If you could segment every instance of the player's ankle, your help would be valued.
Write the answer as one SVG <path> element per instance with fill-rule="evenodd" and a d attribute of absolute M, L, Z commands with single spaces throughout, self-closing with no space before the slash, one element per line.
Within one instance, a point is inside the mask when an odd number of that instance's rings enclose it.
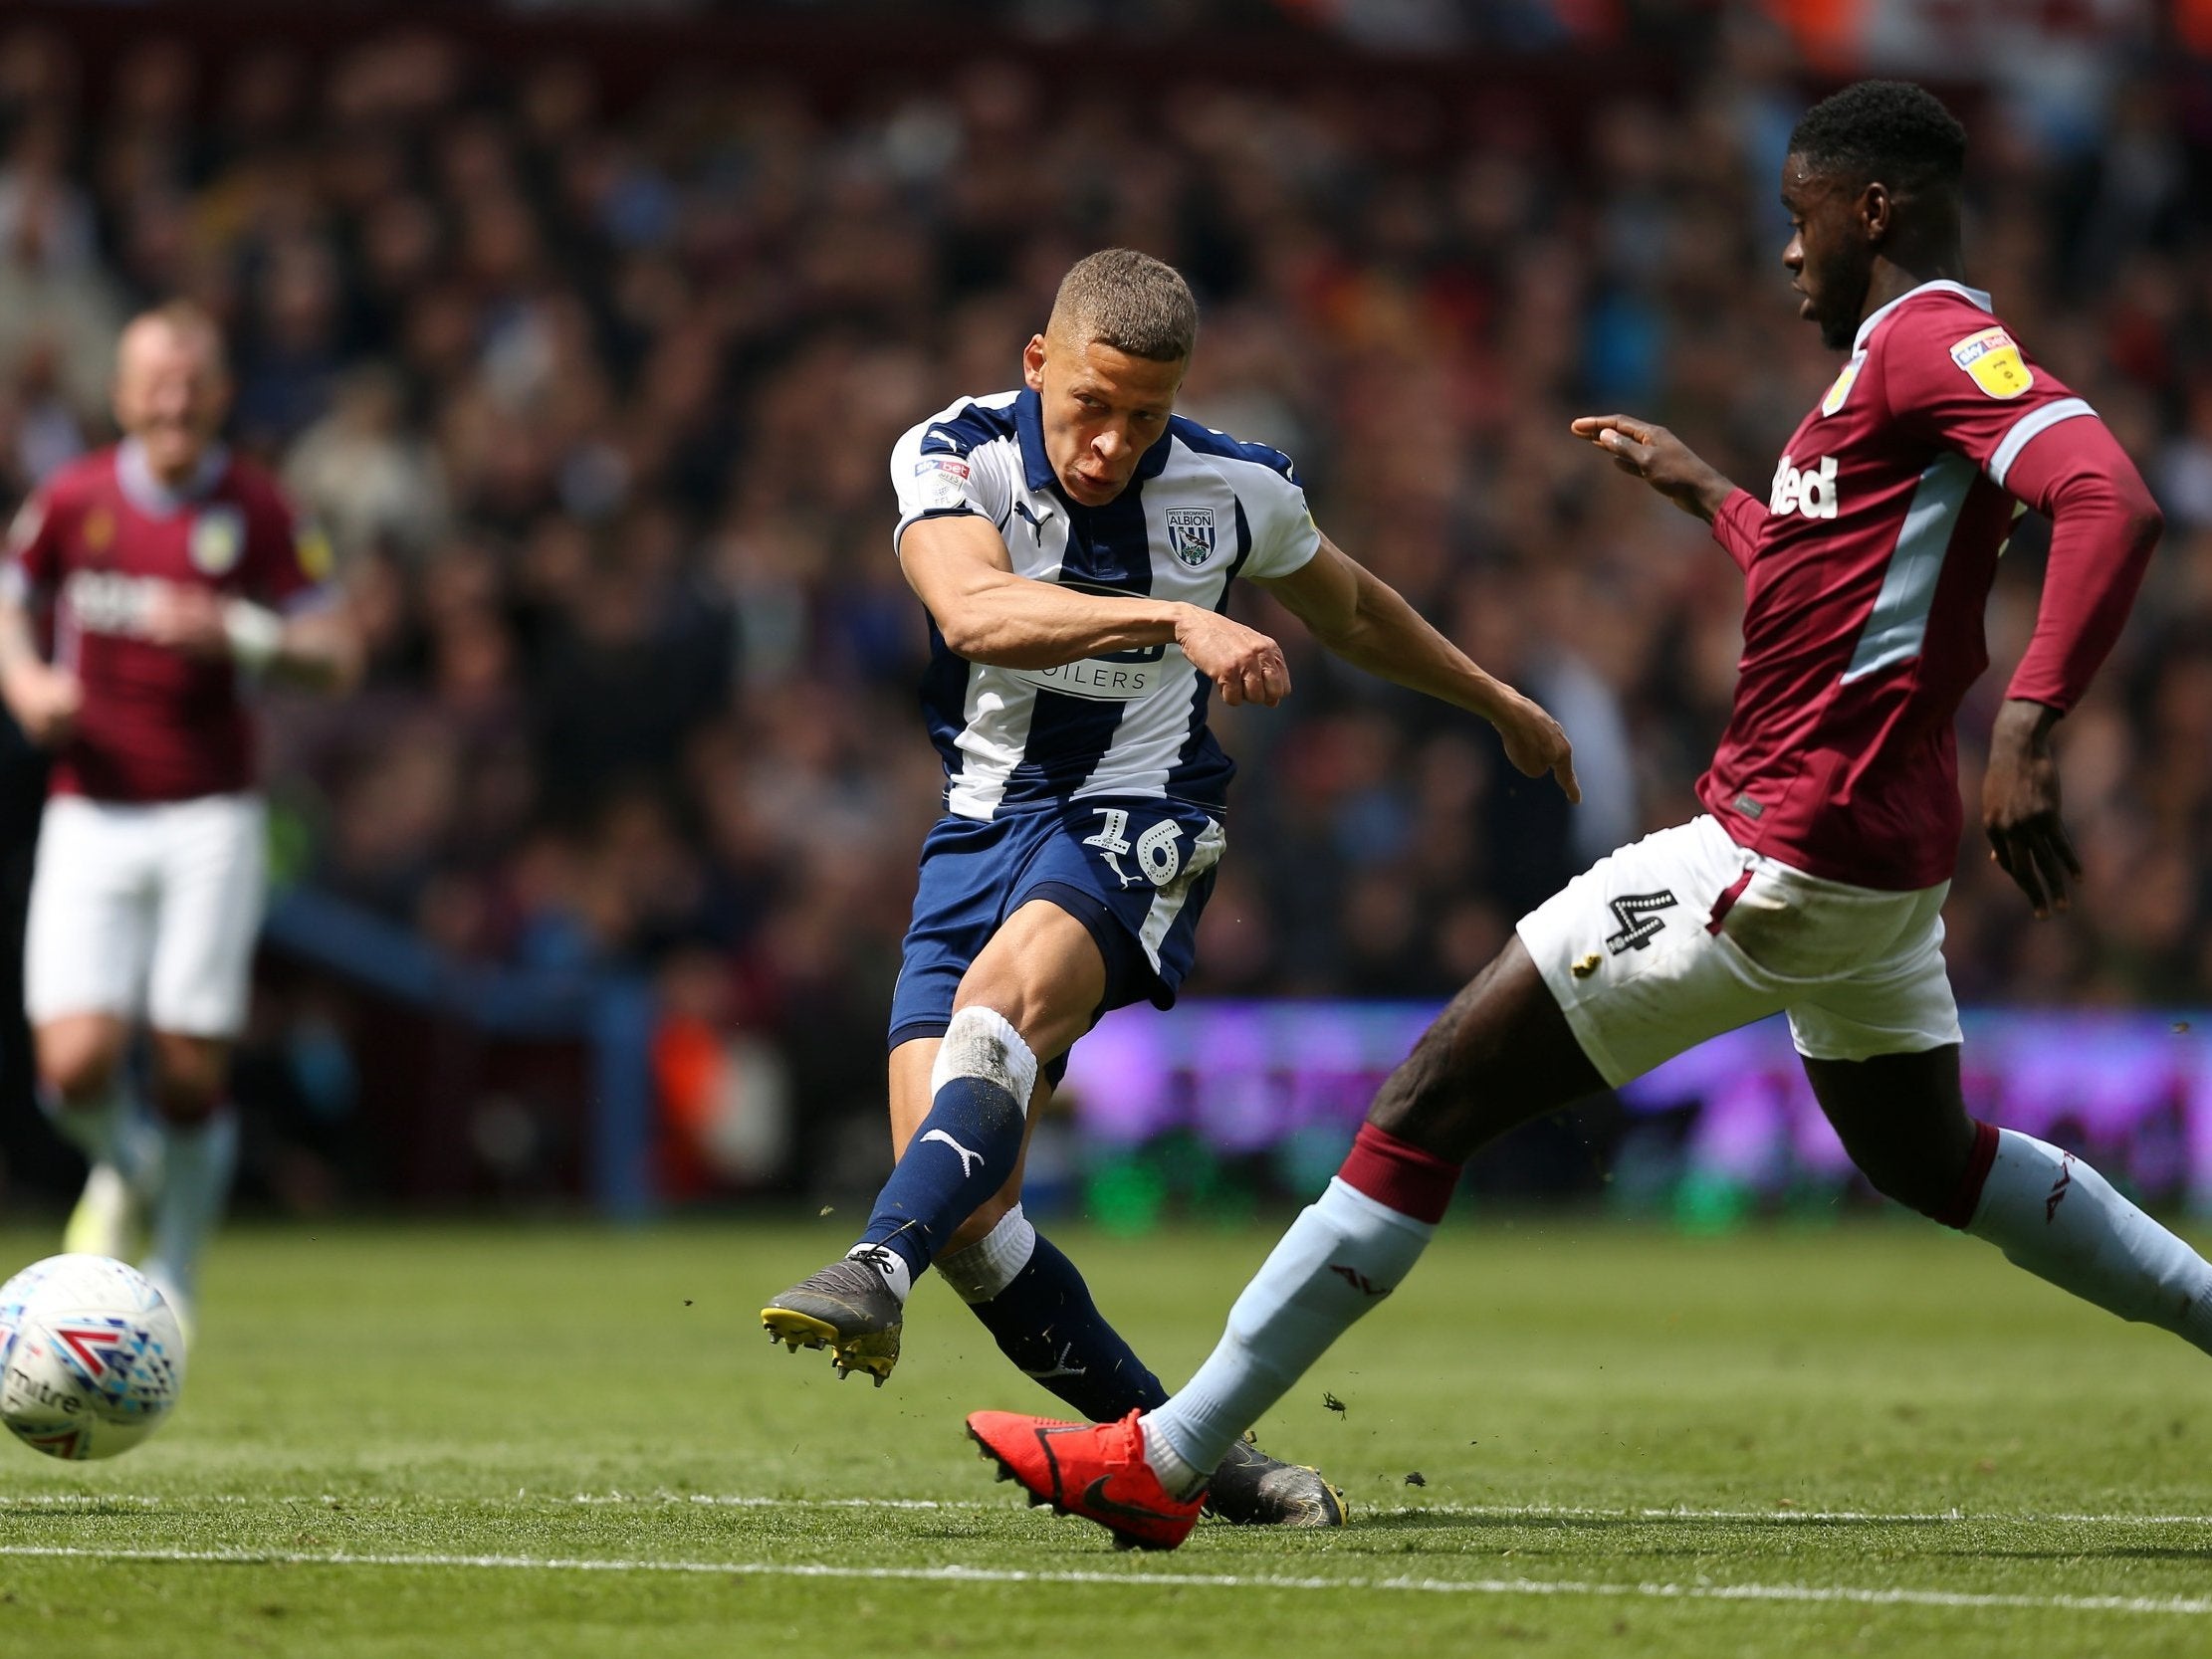
<path fill-rule="evenodd" d="M 889 1243 L 863 1239 L 846 1252 L 846 1260 L 860 1259 L 880 1273 L 887 1287 L 903 1306 L 911 1294 L 914 1275 L 914 1269 L 905 1256 Z"/>
<path fill-rule="evenodd" d="M 1149 1413 L 1139 1419 L 1145 1461 L 1165 1490 L 1180 1501 L 1187 1501 L 1204 1489 L 1210 1471 L 1196 1468 L 1176 1447 Z"/>

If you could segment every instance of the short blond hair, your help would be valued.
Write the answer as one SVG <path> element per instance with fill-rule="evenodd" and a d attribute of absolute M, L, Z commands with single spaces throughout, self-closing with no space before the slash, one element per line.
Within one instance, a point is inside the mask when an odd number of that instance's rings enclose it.
<path fill-rule="evenodd" d="M 1159 362 L 1185 361 L 1193 354 L 1198 330 L 1198 308 L 1187 282 L 1172 266 L 1134 249 L 1117 248 L 1098 251 L 1075 263 L 1059 286 L 1046 331 L 1081 344 L 1102 344 L 1137 358 Z"/>
<path fill-rule="evenodd" d="M 220 372 L 226 368 L 226 342 L 221 324 L 206 308 L 190 300 L 174 299 L 145 310 L 132 316 L 123 331 L 124 336 L 146 324 L 161 324 L 179 338 L 197 337 L 207 341 L 215 368 Z"/>

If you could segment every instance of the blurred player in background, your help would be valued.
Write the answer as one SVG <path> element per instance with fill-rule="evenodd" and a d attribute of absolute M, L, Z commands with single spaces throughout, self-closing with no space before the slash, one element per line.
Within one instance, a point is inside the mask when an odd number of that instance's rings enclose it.
<path fill-rule="evenodd" d="M 1455 998 L 1381 1092 L 1337 1179 L 1298 1220 L 1233 1308 L 1221 1346 L 1165 1409 L 1096 1429 L 990 1411 L 970 1418 L 971 1433 L 1037 1498 L 1109 1525 L 1127 1542 L 1171 1547 L 1189 1533 L 1212 1461 L 1415 1265 L 1473 1151 L 1528 1118 L 1639 1075 L 1709 1036 L 1785 1009 L 1818 1100 L 1857 1165 L 1883 1194 L 1996 1244 L 2013 1262 L 2124 1318 L 2158 1325 L 2212 1351 L 2212 1266 L 2068 1151 L 1969 1118 L 1961 1096 L 1958 1022 L 1942 956 L 1940 915 L 1962 830 L 1952 722 L 1987 661 L 1981 617 L 2000 553 L 2020 513 L 2034 507 L 2055 520 L 2038 624 L 1996 722 L 1981 805 L 1990 850 L 2042 918 L 2064 908 L 2080 868 L 2063 826 L 2051 728 L 2080 698 L 2120 631 L 2162 521 L 2138 474 L 2094 410 L 2031 358 L 1963 279 L 1960 230 L 1965 133 L 1936 99 L 1902 83 L 1860 83 L 1809 111 L 1793 134 L 1781 191 L 1794 231 L 1784 255 L 1804 315 L 1849 361 L 1790 441 L 1764 503 L 1732 486 L 1659 426 L 1621 415 L 1578 419 L 1573 431 L 1701 519 L 1746 573 L 1745 643 L 1730 723 L 1699 791 L 1707 814 L 1614 853 L 1526 918 L 1500 957 Z"/>
<path fill-rule="evenodd" d="M 1233 768 L 1207 728 L 1208 697 L 1274 707 L 1291 689 L 1277 642 L 1225 616 L 1231 579 L 1256 581 L 1345 661 L 1490 720 L 1518 768 L 1576 791 L 1565 734 L 1542 709 L 1491 678 L 1317 531 L 1288 458 L 1172 415 L 1197 336 L 1197 306 L 1178 272 L 1138 252 L 1110 249 L 1076 264 L 1023 357 L 1026 389 L 958 402 L 910 431 L 893 452 L 898 557 L 934 625 L 924 707 L 947 772 L 947 814 L 928 838 L 891 1017 L 890 1106 L 897 1165 L 858 1244 L 762 1311 L 773 1336 L 831 1350 L 839 1371 L 892 1369 L 911 1283 L 933 1263 L 1020 1368 L 1093 1419 L 1111 1419 L 1164 1401 L 1160 1383 L 1100 1315 L 1079 1273 L 1024 1217 L 1019 1200 L 1027 1128 L 1076 1041 L 1104 1011 L 1145 999 L 1167 1009 L 1193 962 L 1197 926 L 1223 852 L 1226 791 Z M 1325 1526 L 1342 1520 L 1342 1503 L 1319 1477 L 1225 1443 L 1209 1464 L 1216 1511 L 1236 1520 Z"/>
<path fill-rule="evenodd" d="M 61 1130 L 92 1165 L 65 1247 L 127 1259 L 146 1234 L 144 1268 L 189 1324 L 199 1250 L 222 1210 L 236 1154 L 237 1127 L 226 1097 L 229 1052 L 246 1019 L 252 957 L 263 902 L 265 824 L 245 690 L 264 677 L 337 689 L 354 678 L 360 652 L 331 580 L 329 545 L 300 523 L 273 482 L 217 441 L 231 395 L 218 327 L 198 309 L 174 304 L 133 318 L 119 340 L 113 405 L 123 442 L 73 463 L 46 483 L 20 513 L 0 593 L 0 693 L 29 737 L 55 754 L 29 905 L 24 978 L 42 1101 Z M 130 1045 L 142 1022 L 151 1117 L 139 1113 L 131 1093 Z M 51 659 L 40 650 L 37 619 L 51 606 Z"/>

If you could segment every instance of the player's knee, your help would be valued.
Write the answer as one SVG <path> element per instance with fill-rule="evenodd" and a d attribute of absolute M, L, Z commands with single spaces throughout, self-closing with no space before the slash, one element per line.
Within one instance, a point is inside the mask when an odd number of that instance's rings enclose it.
<path fill-rule="evenodd" d="M 152 1107 L 161 1118 L 174 1123 L 196 1123 L 209 1117 L 222 1103 L 227 1092 L 227 1046 L 193 1039 L 156 1039 L 150 1094 Z"/>
<path fill-rule="evenodd" d="M 1882 1196 L 1934 1219 L 1944 1214 L 1956 1192 L 1962 1171 L 1930 1152 L 1885 1151 L 1878 1153 L 1853 1150 L 1854 1161 L 1871 1184 Z"/>
<path fill-rule="evenodd" d="M 111 1091 L 122 1061 L 121 1044 L 103 1030 L 74 1022 L 39 1031 L 35 1040 L 40 1081 L 58 1094 L 67 1106 L 90 1106 L 104 1103 Z"/>

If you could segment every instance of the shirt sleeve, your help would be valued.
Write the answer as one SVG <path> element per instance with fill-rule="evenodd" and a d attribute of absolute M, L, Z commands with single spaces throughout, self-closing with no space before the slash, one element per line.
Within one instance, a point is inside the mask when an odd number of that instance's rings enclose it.
<path fill-rule="evenodd" d="M 5 564 L 0 566 L 0 584 L 8 597 L 21 605 L 53 590 L 60 577 L 61 554 L 60 535 L 55 505 L 49 492 L 42 489 L 25 499 L 8 531 Z"/>
<path fill-rule="evenodd" d="M 272 492 L 269 500 L 258 504 L 252 518 L 251 542 L 241 585 L 246 597 L 293 615 L 315 610 L 337 598 L 332 547 L 326 533 L 313 518 L 299 515 Z"/>
<path fill-rule="evenodd" d="M 1994 483 L 2054 521 L 2052 541 L 2032 640 L 2007 695 L 2067 711 L 2084 695 L 2125 622 L 2163 522 L 2136 469 L 2091 406 L 2032 358 L 1993 316 L 1949 306 L 1903 311 L 1882 343 L 1884 387 L 1892 416 L 1907 434 L 1966 456 Z"/>
<path fill-rule="evenodd" d="M 2009 462 L 2005 485 L 2015 496 L 2053 518 L 2053 531 L 2035 629 L 2008 689 L 2008 698 L 2039 702 L 2065 713 L 2080 700 L 2122 630 L 2162 527 L 2162 518 L 2138 471 L 2101 420 L 2059 421 L 2032 434 Z"/>
<path fill-rule="evenodd" d="M 1907 306 L 1887 324 L 1879 343 L 1884 394 L 1892 418 L 1906 435 L 1963 454 L 2000 486 L 2023 447 L 2038 434 L 2068 420 L 2096 417 L 2091 405 L 2033 359 L 1994 315 L 1960 304 Z"/>
<path fill-rule="evenodd" d="M 1238 574 L 1251 579 L 1273 579 L 1290 575 L 1308 563 L 1319 551 L 1320 536 L 1302 486 L 1287 457 L 1279 457 L 1280 468 L 1263 468 L 1260 485 L 1244 499 L 1253 547 Z"/>
<path fill-rule="evenodd" d="M 1732 490 L 1711 521 L 1711 534 L 1738 566 L 1748 572 L 1757 549 L 1759 537 L 1768 514 L 1765 506 L 1742 488 Z"/>
<path fill-rule="evenodd" d="M 970 442 L 957 421 L 933 420 L 920 424 L 902 436 L 892 453 L 890 471 L 900 515 L 892 536 L 895 553 L 908 527 L 922 519 L 966 515 L 980 517 L 995 526 L 1002 525 L 1012 511 L 1012 484 L 1005 444 Z"/>

